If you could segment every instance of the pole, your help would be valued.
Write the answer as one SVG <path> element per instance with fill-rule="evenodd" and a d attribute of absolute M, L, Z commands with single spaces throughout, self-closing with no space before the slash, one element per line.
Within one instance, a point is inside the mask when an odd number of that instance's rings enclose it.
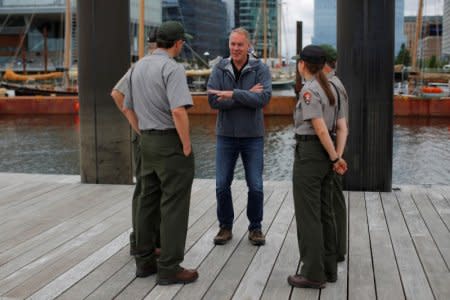
<path fill-rule="evenodd" d="M 140 0 L 139 23 L 139 32 L 138 37 L 139 35 L 138 41 L 138 45 L 139 49 L 138 53 L 140 59 L 141 58 L 144 56 L 144 50 L 145 46 L 144 41 L 144 36 L 145 26 L 144 28 L 145 22 L 145 0 Z"/>
<path fill-rule="evenodd" d="M 393 77 L 394 55 L 395 1 L 351 0 L 339 0 L 337 4 L 337 37 L 338 63 L 337 72 L 347 90 L 349 98 L 349 134 L 346 152 L 344 158 L 348 164 L 348 171 L 345 177 L 345 188 L 349 190 L 390 192 L 392 188 L 393 121 Z M 368 299 L 376 296 L 368 295 Z"/>
<path fill-rule="evenodd" d="M 66 0 L 65 21 L 65 38 L 64 59 L 64 86 L 67 88 L 69 85 L 69 71 L 71 64 L 71 59 L 70 55 L 71 51 L 71 25 L 72 21 L 71 20 L 71 0 Z"/>
<path fill-rule="evenodd" d="M 78 81 L 79 85 L 80 117 L 80 165 L 81 183 L 132 184 L 132 158 L 130 142 L 131 132 L 128 122 L 117 108 L 110 94 L 112 89 L 117 82 L 129 68 L 130 64 L 129 1 L 93 0 L 77 0 L 79 35 L 79 60 L 78 64 L 79 76 Z"/>
<path fill-rule="evenodd" d="M 46 74 L 48 71 L 48 31 L 47 26 L 44 26 L 43 30 L 44 40 L 44 70 Z"/>
<path fill-rule="evenodd" d="M 264 63 L 267 63 L 267 0 L 264 0 L 263 3 L 263 53 Z"/>
<path fill-rule="evenodd" d="M 417 65 L 417 50 L 419 42 L 419 40 L 422 30 L 422 22 L 423 4 L 423 0 L 419 0 L 418 15 L 417 14 L 415 36 L 412 47 L 412 70 L 415 70 Z"/>

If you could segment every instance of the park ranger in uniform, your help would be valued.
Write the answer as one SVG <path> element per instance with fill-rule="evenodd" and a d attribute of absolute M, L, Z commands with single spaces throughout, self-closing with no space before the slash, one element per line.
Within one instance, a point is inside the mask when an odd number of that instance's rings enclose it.
<path fill-rule="evenodd" d="M 134 129 L 140 132 L 142 191 L 136 209 L 136 277 L 146 277 L 158 273 L 157 283 L 162 285 L 194 282 L 198 277 L 197 271 L 184 269 L 180 265 L 184 258 L 184 252 L 187 230 L 191 190 L 194 174 L 194 159 L 191 146 L 187 110 L 193 103 L 187 84 L 184 67 L 173 59 L 181 53 L 185 39 L 184 29 L 180 23 L 169 20 L 161 25 L 157 33 L 157 49 L 150 55 L 137 62 L 130 72 L 131 88 L 131 97 L 125 97 L 124 108 L 126 115 Z M 160 230 L 161 253 L 158 259 L 155 253 L 157 233 Z"/>
<path fill-rule="evenodd" d="M 306 288 L 324 288 L 326 281 L 333 282 L 337 280 L 336 235 L 332 198 L 332 180 L 333 172 L 339 172 L 343 174 L 347 168 L 346 162 L 339 156 L 334 146 L 330 132 L 335 121 L 338 135 L 342 134 L 342 127 L 347 124 L 337 117 L 339 113 L 337 106 L 336 95 L 322 70 L 325 62 L 325 54 L 321 47 L 309 45 L 301 51 L 298 70 L 306 82 L 300 93 L 300 97 L 294 114 L 296 142 L 293 176 L 293 188 L 298 240 L 302 264 L 300 273 L 288 277 L 288 283 L 295 287 Z"/>
<path fill-rule="evenodd" d="M 334 173 L 333 180 L 334 191 L 333 192 L 333 204 L 336 222 L 337 240 L 337 261 L 340 262 L 345 260 L 347 241 L 347 212 L 344 193 L 343 195 L 343 189 L 342 176 L 337 173 Z M 335 90 L 338 94 L 338 102 L 340 106 L 338 118 L 344 118 L 348 123 L 348 95 L 344 86 L 340 79 L 337 76 L 335 71 L 337 54 L 335 49 L 329 45 L 321 45 L 321 48 L 326 52 L 326 62 L 323 70 Z M 336 149 L 338 156 L 343 157 L 344 150 L 346 145 L 347 135 L 340 135 L 340 139 L 335 140 Z"/>
<path fill-rule="evenodd" d="M 132 230 L 130 234 L 130 255 L 134 256 L 136 253 L 135 222 L 136 208 L 141 192 L 142 181 L 141 180 L 141 154 L 139 133 L 133 130 L 132 133 L 132 143 L 134 166 L 136 181 L 134 192 L 132 198 Z M 123 105 L 125 97 L 126 96 L 130 97 L 129 91 L 130 87 L 130 74 L 131 69 L 129 69 L 127 73 L 119 80 L 112 90 L 111 95 L 120 111 L 123 111 Z M 156 49 L 156 39 L 157 27 L 153 27 L 148 35 L 148 48 L 149 54 Z M 157 255 L 159 255 L 160 249 L 160 244 L 159 233 L 157 233 L 156 246 L 157 247 L 155 251 Z"/>

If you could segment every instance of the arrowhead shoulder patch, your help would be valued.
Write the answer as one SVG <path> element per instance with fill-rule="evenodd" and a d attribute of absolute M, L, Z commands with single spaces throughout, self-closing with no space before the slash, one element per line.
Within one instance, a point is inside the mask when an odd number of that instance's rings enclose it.
<path fill-rule="evenodd" d="M 305 92 L 303 95 L 303 99 L 305 103 L 309 105 L 311 101 L 312 97 L 311 93 L 309 92 Z"/>

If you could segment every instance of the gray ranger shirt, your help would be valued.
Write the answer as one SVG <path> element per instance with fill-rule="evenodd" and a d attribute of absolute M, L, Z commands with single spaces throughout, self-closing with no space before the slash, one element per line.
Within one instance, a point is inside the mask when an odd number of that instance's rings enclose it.
<path fill-rule="evenodd" d="M 160 130 L 176 128 L 172 117 L 171 110 L 180 107 L 190 107 L 194 104 L 188 87 L 184 67 L 173 59 L 169 57 L 168 53 L 162 49 L 156 49 L 152 54 L 145 57 L 138 61 L 124 76 L 131 86 L 132 90 L 132 100 L 128 91 L 125 95 L 124 107 L 135 111 L 138 118 L 139 126 L 141 130 L 155 129 Z M 130 83 L 130 75 L 132 79 Z"/>
<path fill-rule="evenodd" d="M 331 106 L 325 93 L 317 80 L 314 78 L 306 82 L 300 93 L 300 97 L 294 113 L 295 133 L 299 135 L 317 135 L 311 123 L 311 119 L 316 118 L 323 118 L 330 132 L 333 128 L 333 124 L 340 112 L 337 111 L 337 96 L 333 86 L 330 86 L 332 92 L 336 100 L 336 105 Z"/>

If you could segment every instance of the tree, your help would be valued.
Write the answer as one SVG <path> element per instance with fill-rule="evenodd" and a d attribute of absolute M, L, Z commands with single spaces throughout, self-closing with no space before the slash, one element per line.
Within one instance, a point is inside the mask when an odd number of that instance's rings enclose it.
<path fill-rule="evenodd" d="M 411 57 L 409 51 L 406 49 L 405 44 L 402 44 L 398 54 L 395 60 L 395 64 L 402 64 L 406 66 L 409 66 L 411 62 Z"/>
<path fill-rule="evenodd" d="M 438 63 L 437 59 L 435 55 L 434 55 L 429 59 L 428 64 L 428 68 L 436 68 L 438 67 Z"/>

